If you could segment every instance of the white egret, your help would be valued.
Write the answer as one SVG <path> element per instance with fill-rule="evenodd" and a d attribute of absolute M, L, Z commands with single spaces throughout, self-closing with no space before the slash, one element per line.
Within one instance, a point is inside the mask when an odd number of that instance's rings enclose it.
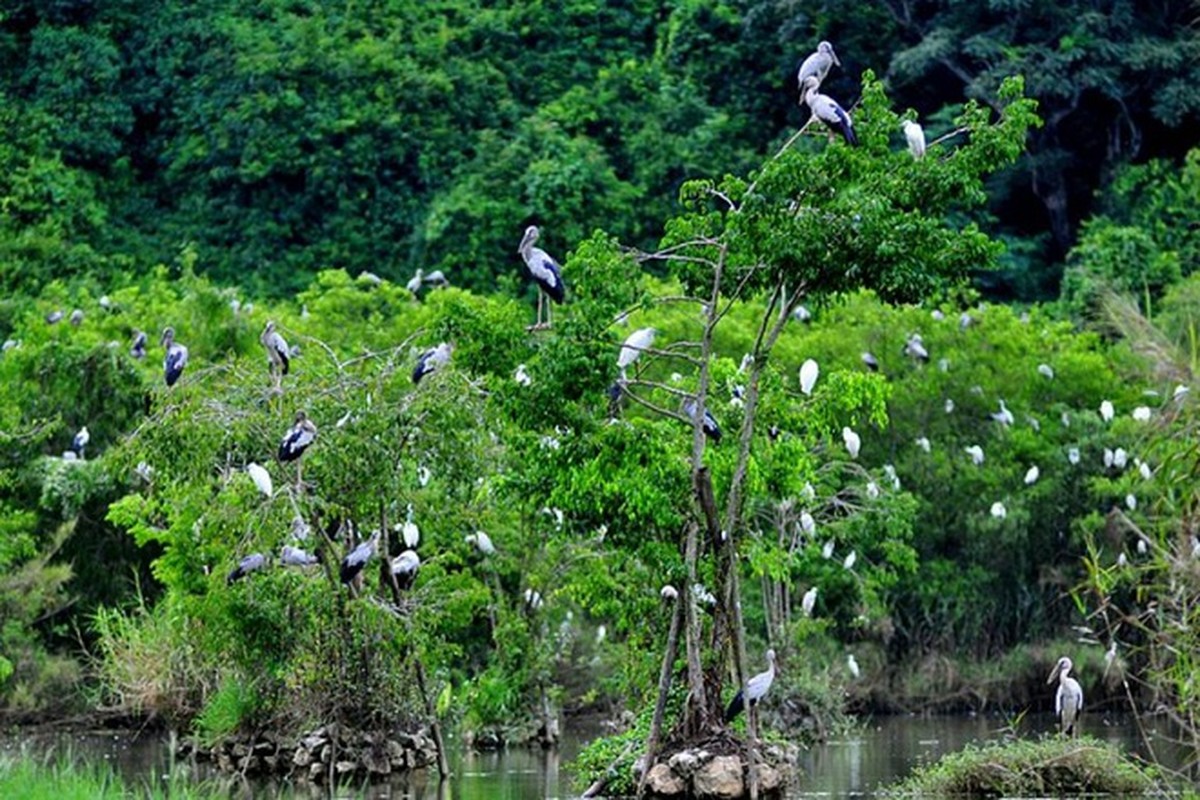
<path fill-rule="evenodd" d="M 926 141 L 925 134 L 922 127 L 914 121 L 905 119 L 902 123 L 903 132 L 910 152 L 913 158 L 919 160 L 925 155 L 926 149 Z"/>
<path fill-rule="evenodd" d="M 1039 479 L 1040 471 L 1037 465 L 1032 465 L 1027 471 L 1024 478 L 1024 483 L 1027 485 L 1032 485 Z"/>
<path fill-rule="evenodd" d="M 525 363 L 521 363 L 517 367 L 514 373 L 514 380 L 518 385 L 525 386 L 531 385 L 532 380 L 527 371 Z"/>
<path fill-rule="evenodd" d="M 1114 416 L 1115 412 L 1113 404 L 1109 400 L 1105 400 L 1100 404 L 1099 411 L 1101 417 L 1104 422 L 1111 422 Z"/>
<path fill-rule="evenodd" d="M 678 592 L 676 588 L 669 584 L 664 584 L 660 590 L 660 596 L 664 602 L 674 602 L 678 597 Z"/>
<path fill-rule="evenodd" d="M 1007 510 L 1002 502 L 997 501 L 993 503 L 990 510 L 991 516 L 997 519 L 1005 519 L 1007 515 Z"/>
<path fill-rule="evenodd" d="M 857 679 L 860 677 L 861 671 L 859 666 L 853 654 L 849 654 L 847 660 L 847 667 L 853 678 Z"/>
<path fill-rule="evenodd" d="M 489 556 L 494 555 L 497 551 L 490 537 L 486 532 L 480 530 L 465 537 L 464 541 L 475 546 L 480 553 L 485 556 Z"/>
<path fill-rule="evenodd" d="M 851 459 L 857 459 L 861 446 L 861 439 L 859 435 L 849 427 L 843 427 L 842 432 L 843 441 Z"/>
<path fill-rule="evenodd" d="M 1043 363 L 1037 366 L 1038 373 L 1049 379 L 1053 379 L 1055 376 L 1054 370 L 1047 364 Z"/>
<path fill-rule="evenodd" d="M 411 549 L 418 547 L 420 540 L 420 532 L 419 528 L 414 521 L 414 512 L 411 502 L 407 507 L 407 515 L 402 527 L 402 538 L 406 548 Z"/>
<path fill-rule="evenodd" d="M 972 445 L 963 449 L 971 457 L 973 464 L 978 465 L 982 464 L 985 459 L 984 453 L 981 446 L 977 445 Z"/>
<path fill-rule="evenodd" d="M 626 338 L 618 353 L 617 364 L 620 371 L 622 380 L 627 380 L 626 371 L 640 356 L 642 351 L 652 346 L 658 330 L 652 327 L 647 327 L 635 331 Z"/>
<path fill-rule="evenodd" d="M 857 552 L 852 550 L 843 560 L 843 567 L 848 570 L 853 568 L 857 559 Z"/>
<path fill-rule="evenodd" d="M 802 393 L 810 397 L 820 372 L 818 364 L 814 359 L 808 358 L 802 365 L 799 371 L 800 386 Z"/>
<path fill-rule="evenodd" d="M 1151 417 L 1151 409 L 1147 406 L 1137 406 L 1131 413 L 1132 418 L 1136 421 L 1143 422 L 1149 421 Z"/>
<path fill-rule="evenodd" d="M 815 520 L 811 513 L 803 511 L 800 516 L 799 521 L 801 529 L 805 535 L 810 536 L 815 532 L 816 526 Z"/>
<path fill-rule="evenodd" d="M 919 447 L 926 453 L 931 453 L 931 441 L 926 437 L 922 436 L 917 438 L 915 441 L 918 447 Z"/>
<path fill-rule="evenodd" d="M 270 498 L 273 494 L 273 484 L 272 479 L 268 471 L 260 465 L 253 462 L 247 465 L 246 470 L 257 488 L 264 496 Z"/>
<path fill-rule="evenodd" d="M 805 592 L 802 598 L 802 611 L 806 617 L 811 617 L 813 612 L 818 594 L 818 587 L 814 586 Z"/>
<path fill-rule="evenodd" d="M 828 559 L 832 558 L 835 547 L 835 543 L 832 539 L 823 544 L 822 553 L 823 558 Z"/>

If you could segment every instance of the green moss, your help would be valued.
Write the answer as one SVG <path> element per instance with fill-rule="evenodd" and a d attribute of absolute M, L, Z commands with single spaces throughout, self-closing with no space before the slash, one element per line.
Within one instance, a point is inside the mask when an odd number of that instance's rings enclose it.
<path fill-rule="evenodd" d="M 885 791 L 890 796 L 949 795 L 979 797 L 1101 794 L 1124 795 L 1144 795 L 1156 792 L 1162 788 L 1155 772 L 1130 758 L 1115 747 L 1088 737 L 1072 740 L 1054 737 L 1037 740 L 1019 740 L 972 746 L 946 756 L 937 763 L 918 768 L 912 776 Z"/>

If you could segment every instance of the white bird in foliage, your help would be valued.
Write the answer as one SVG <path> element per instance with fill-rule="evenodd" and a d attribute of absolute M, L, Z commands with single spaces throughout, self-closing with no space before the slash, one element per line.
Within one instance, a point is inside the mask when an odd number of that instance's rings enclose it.
<path fill-rule="evenodd" d="M 811 617 L 813 612 L 818 594 L 818 587 L 814 586 L 804 593 L 802 600 L 802 611 L 806 617 Z"/>
<path fill-rule="evenodd" d="M 1010 426 L 1015 422 L 1014 417 L 1005 404 L 1002 398 L 999 402 L 999 411 L 995 412 L 991 414 L 992 419 L 1006 426 Z"/>
<path fill-rule="evenodd" d="M 944 411 L 948 414 L 953 412 L 955 408 L 954 401 L 950 398 L 946 398 L 944 405 Z"/>
<path fill-rule="evenodd" d="M 275 376 L 277 387 L 281 376 L 288 374 L 290 362 L 290 349 L 280 333 L 276 329 L 276 322 L 269 319 L 260 337 L 260 341 L 267 353 L 271 372 Z"/>
<path fill-rule="evenodd" d="M 859 666 L 853 654 L 849 654 L 847 660 L 847 667 L 853 678 L 857 679 L 860 677 L 861 671 Z"/>
<path fill-rule="evenodd" d="M 819 367 L 816 361 L 810 358 L 805 361 L 802 365 L 799 372 L 800 387 L 803 394 L 810 397 L 819 375 Z"/>
<path fill-rule="evenodd" d="M 1051 684 L 1057 680 L 1059 684 L 1055 699 L 1055 713 L 1060 719 L 1060 728 L 1063 735 L 1077 735 L 1076 723 L 1083 706 L 1083 693 L 1080 684 L 1069 675 L 1073 665 L 1070 658 L 1064 656 L 1058 660 L 1046 683 Z"/>
<path fill-rule="evenodd" d="M 543 250 L 534 246 L 540 235 L 539 228 L 531 225 L 526 230 L 517 251 L 523 259 L 532 278 L 539 288 L 536 329 L 543 327 L 543 295 L 548 296 L 555 303 L 561 304 L 565 298 L 565 286 L 562 280 L 560 265 Z M 550 314 L 547 306 L 545 328 L 550 326 Z"/>
<path fill-rule="evenodd" d="M 815 520 L 811 513 L 806 511 L 801 513 L 799 521 L 801 528 L 804 534 L 810 536 L 815 532 L 816 526 Z"/>
<path fill-rule="evenodd" d="M 1127 466 L 1128 453 L 1122 448 L 1118 447 L 1113 453 L 1113 466 L 1119 469 L 1123 469 Z"/>
<path fill-rule="evenodd" d="M 1037 372 L 1048 379 L 1053 379 L 1055 376 L 1054 370 L 1047 364 L 1043 363 L 1037 366 Z"/>
<path fill-rule="evenodd" d="M 654 327 L 646 327 L 635 331 L 627 337 L 618 353 L 617 365 L 620 370 L 622 380 L 627 380 L 626 371 L 640 356 L 642 351 L 652 346 L 657 332 Z"/>
<path fill-rule="evenodd" d="M 860 358 L 863 364 L 872 372 L 878 372 L 879 368 L 879 363 L 876 357 L 869 351 L 865 351 L 860 354 Z"/>
<path fill-rule="evenodd" d="M 857 559 L 856 551 L 851 551 L 843 560 L 843 567 L 848 570 L 853 568 Z"/>
<path fill-rule="evenodd" d="M 450 343 L 442 342 L 435 347 L 424 352 L 419 356 L 411 376 L 413 384 L 419 384 L 423 378 L 449 363 L 452 353 L 453 347 Z"/>
<path fill-rule="evenodd" d="M 166 327 L 163 332 L 161 342 L 165 349 L 164 364 L 164 376 L 167 386 L 173 386 L 181 376 L 188 362 L 188 349 L 174 340 L 175 333 L 173 327 Z"/>
<path fill-rule="evenodd" d="M 929 362 L 930 355 L 924 345 L 922 336 L 918 333 L 913 333 L 908 338 L 903 349 L 903 353 L 908 356 L 919 360 L 923 362 Z"/>
<path fill-rule="evenodd" d="M 281 562 L 284 566 L 305 567 L 318 563 L 318 557 L 298 547 L 291 545 L 285 545 L 282 550 L 281 557 Z"/>
<path fill-rule="evenodd" d="M 776 655 L 774 649 L 768 649 L 766 653 L 768 668 L 763 672 L 756 674 L 747 681 L 745 694 L 740 688 L 727 708 L 724 715 L 724 721 L 728 723 L 735 719 L 746 705 L 755 706 L 769 690 L 775 677 L 775 663 Z"/>
<path fill-rule="evenodd" d="M 792 319 L 799 322 L 804 323 L 811 321 L 812 317 L 811 311 L 802 305 L 798 305 L 793 311 L 791 315 Z"/>
<path fill-rule="evenodd" d="M 1137 506 L 1137 501 L 1136 496 L 1131 493 L 1125 496 L 1125 502 L 1129 510 L 1136 510 Z"/>
<path fill-rule="evenodd" d="M 674 602 L 678 597 L 678 592 L 676 588 L 670 584 L 666 584 L 660 588 L 660 597 L 665 602 Z"/>
<path fill-rule="evenodd" d="M 396 580 L 398 588 L 402 591 L 410 590 L 414 583 L 421 564 L 420 557 L 413 549 L 407 549 L 391 560 L 390 566 L 392 574 Z"/>
<path fill-rule="evenodd" d="M 835 542 L 832 540 L 828 540 L 824 545 L 822 549 L 822 554 L 823 558 L 828 559 L 832 558 L 835 547 Z"/>
<path fill-rule="evenodd" d="M 805 78 L 801 86 L 801 92 L 814 117 L 841 135 L 850 146 L 856 146 L 858 142 L 850 116 L 835 100 L 827 95 L 819 93 L 818 88 L 820 83 L 813 75 Z"/>
<path fill-rule="evenodd" d="M 255 571 L 262 569 L 267 563 L 266 557 L 261 553 L 253 553 L 241 559 L 237 567 L 227 575 L 227 585 L 231 585 L 238 580 Z"/>
<path fill-rule="evenodd" d="M 273 495 L 273 484 L 272 479 L 268 471 L 263 467 L 253 462 L 247 465 L 246 470 L 260 493 L 269 498 Z"/>
<path fill-rule="evenodd" d="M 931 444 L 930 440 L 926 437 L 923 436 L 916 439 L 916 444 L 926 453 L 931 453 Z"/>
<path fill-rule="evenodd" d="M 880 494 L 879 485 L 873 481 L 869 481 L 866 486 L 866 494 L 869 499 L 877 499 Z"/>
<path fill-rule="evenodd" d="M 402 528 L 402 538 L 406 547 L 411 550 L 416 548 L 419 544 L 420 540 L 420 532 L 419 528 L 414 521 L 414 511 L 411 502 L 407 507 L 407 516 Z"/>
<path fill-rule="evenodd" d="M 1038 466 L 1034 465 L 1029 468 L 1025 475 L 1024 482 L 1027 485 L 1032 485 L 1038 480 L 1040 473 Z"/>
<path fill-rule="evenodd" d="M 919 160 L 925 155 L 926 149 L 926 140 L 923 128 L 917 122 L 910 120 L 903 120 L 902 127 L 909 150 L 913 158 Z"/>
<path fill-rule="evenodd" d="M 1075 447 L 1068 448 L 1068 460 L 1072 465 L 1076 465 L 1081 461 L 1081 456 L 1079 448 Z"/>
<path fill-rule="evenodd" d="M 422 287 L 424 279 L 424 274 L 422 269 L 418 268 L 414 274 L 406 284 L 406 289 L 412 294 L 417 295 Z"/>
<path fill-rule="evenodd" d="M 478 551 L 485 556 L 489 556 L 494 555 L 497 551 L 489 535 L 485 532 L 481 530 L 465 537 L 464 541 L 475 546 Z"/>
<path fill-rule="evenodd" d="M 76 308 L 71 312 L 69 319 L 70 324 L 75 327 L 79 327 L 81 325 L 84 318 L 84 312 L 80 309 Z"/>
<path fill-rule="evenodd" d="M 972 445 L 963 449 L 971 458 L 974 465 L 981 465 L 985 459 L 982 447 L 978 445 Z"/>
<path fill-rule="evenodd" d="M 1115 413 L 1113 404 L 1107 400 L 1103 400 L 1099 408 L 1099 412 L 1101 417 L 1104 422 L 1111 422 Z"/>
<path fill-rule="evenodd" d="M 1105 448 L 1103 452 L 1103 463 L 1105 468 L 1110 468 L 1113 466 L 1114 454 L 1110 448 Z"/>
<path fill-rule="evenodd" d="M 1138 406 L 1132 411 L 1131 416 L 1135 421 L 1144 422 L 1149 421 L 1151 417 L 1151 409 L 1146 406 Z"/>
<path fill-rule="evenodd" d="M 516 383 L 522 386 L 531 386 L 532 380 L 527 371 L 525 363 L 520 363 L 516 369 L 514 375 L 514 379 Z"/>
<path fill-rule="evenodd" d="M 861 443 L 861 439 L 859 435 L 849 427 L 843 427 L 842 432 L 842 437 L 846 448 L 851 458 L 856 459 L 860 451 Z"/>
<path fill-rule="evenodd" d="M 800 65 L 797 72 L 797 84 L 802 96 L 805 90 L 806 79 L 815 78 L 818 86 L 822 83 L 833 65 L 841 66 L 831 43 L 827 41 L 820 41 L 817 50 L 806 57 Z"/>
<path fill-rule="evenodd" d="M 993 503 L 990 510 L 991 516 L 997 519 L 1004 519 L 1007 515 L 1007 510 L 1002 502 L 996 501 L 998 502 Z"/>
<path fill-rule="evenodd" d="M 535 612 L 541 609 L 544 603 L 543 598 L 540 592 L 531 587 L 526 589 L 524 593 L 525 606 L 528 612 Z"/>
<path fill-rule="evenodd" d="M 1150 480 L 1152 476 L 1152 470 L 1147 462 L 1140 462 L 1138 468 L 1140 476 L 1145 480 Z"/>

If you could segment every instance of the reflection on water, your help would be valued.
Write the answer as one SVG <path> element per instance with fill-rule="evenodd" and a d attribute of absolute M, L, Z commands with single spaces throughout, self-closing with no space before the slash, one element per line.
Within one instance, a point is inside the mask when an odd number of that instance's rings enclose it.
<path fill-rule="evenodd" d="M 907 775 L 915 765 L 930 762 L 970 744 L 1004 737 L 1006 721 L 1002 717 L 888 717 L 874 720 L 851 736 L 802 753 L 800 776 L 788 794 L 788 799 L 871 796 L 883 786 Z M 440 786 L 434 771 L 393 776 L 389 782 L 345 787 L 332 797 L 431 800 L 553 800 L 578 796 L 569 766 L 583 745 L 597 734 L 595 727 L 568 730 L 558 751 L 517 748 L 498 752 L 476 752 L 464 748 L 454 739 L 449 740 L 452 781 Z M 228 789 L 232 797 L 292 799 L 330 797 L 324 789 L 304 781 L 245 781 L 217 773 L 210 766 L 184 761 L 173 763 L 166 737 L 160 734 L 137 737 L 107 734 L 58 735 L 0 739 L 0 754 L 65 752 L 94 761 L 112 763 L 133 787 L 165 783 L 172 770 L 191 779 L 206 779 Z M 1144 755 L 1132 720 L 1095 714 L 1085 717 L 1084 732 Z M 1021 736 L 1035 736 L 1054 729 L 1050 716 L 1030 716 L 1021 720 Z M 1178 762 L 1179 754 L 1161 742 L 1155 746 L 1166 763 Z"/>

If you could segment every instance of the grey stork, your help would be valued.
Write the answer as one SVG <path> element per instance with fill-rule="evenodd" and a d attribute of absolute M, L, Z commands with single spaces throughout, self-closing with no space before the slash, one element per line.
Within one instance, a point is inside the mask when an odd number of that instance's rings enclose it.
<path fill-rule="evenodd" d="M 817 45 L 817 50 L 805 58 L 798 68 L 797 76 L 798 86 L 803 97 L 806 79 L 811 77 L 816 79 L 818 85 L 823 82 L 832 65 L 842 66 L 830 42 L 822 41 Z"/>
<path fill-rule="evenodd" d="M 747 704 L 752 706 L 757 704 L 770 688 L 775 677 L 775 663 L 776 655 L 774 649 L 769 649 L 766 653 L 768 669 L 751 677 L 747 683 L 745 694 L 740 688 L 725 711 L 724 720 L 727 724 L 734 720 Z"/>
<path fill-rule="evenodd" d="M 302 489 L 302 464 L 299 460 L 308 447 L 314 442 L 317 434 L 317 429 L 315 425 L 307 416 L 306 412 L 302 410 L 296 412 L 294 423 L 285 434 L 279 446 L 278 457 L 281 462 L 297 461 L 297 490 Z"/>
<path fill-rule="evenodd" d="M 266 557 L 261 553 L 253 553 L 241 559 L 237 567 L 227 575 L 227 585 L 231 585 L 238 580 L 255 571 L 261 570 L 266 564 Z"/>
<path fill-rule="evenodd" d="M 167 386 L 173 386 L 181 376 L 188 362 L 188 349 L 174 340 L 175 333 L 173 327 L 166 327 L 162 334 L 161 343 L 166 350 L 164 358 L 164 376 Z"/>
<path fill-rule="evenodd" d="M 287 343 L 282 336 L 276 329 L 276 324 L 274 320 L 269 319 L 259 339 L 268 355 L 270 370 L 274 378 L 276 390 L 280 389 L 282 376 L 288 375 L 291 353 Z"/>
<path fill-rule="evenodd" d="M 804 98 L 813 115 L 825 125 L 841 134 L 848 144 L 857 147 L 858 141 L 853 129 L 852 121 L 849 115 L 833 98 L 818 92 L 819 81 L 813 76 L 805 77 L 802 87 Z"/>
<path fill-rule="evenodd" d="M 435 371 L 449 362 L 453 348 L 451 344 L 444 342 L 424 352 L 419 357 L 412 373 L 412 382 L 417 385 L 427 375 Z"/>
<path fill-rule="evenodd" d="M 1073 665 L 1070 658 L 1064 656 L 1058 660 L 1046 683 L 1051 684 L 1057 680 L 1059 684 L 1055 699 L 1055 711 L 1060 719 L 1060 729 L 1063 734 L 1074 736 L 1078 733 L 1076 724 L 1083 705 L 1083 693 L 1080 684 L 1069 675 Z"/>
<path fill-rule="evenodd" d="M 539 227 L 531 225 L 526 230 L 518 249 L 533 279 L 539 288 L 536 330 L 550 327 L 550 312 L 546 309 L 546 323 L 542 322 L 543 308 L 543 294 L 560 305 L 565 299 L 565 288 L 561 276 L 561 269 L 557 262 L 543 250 L 534 246 L 540 235 Z"/>

